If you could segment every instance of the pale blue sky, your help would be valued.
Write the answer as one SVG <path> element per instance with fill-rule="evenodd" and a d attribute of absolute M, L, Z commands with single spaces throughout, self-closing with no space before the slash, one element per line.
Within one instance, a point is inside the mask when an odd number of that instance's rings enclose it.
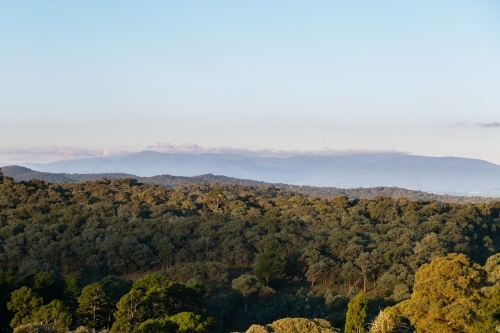
<path fill-rule="evenodd" d="M 0 161 L 8 160 L 8 150 L 60 146 L 94 150 L 107 148 L 137 151 L 156 142 L 169 142 L 176 145 L 191 141 L 203 147 L 263 148 L 312 150 L 331 149 L 391 149 L 425 155 L 483 158 L 500 165 L 500 1 L 158 1 L 0 1 Z"/>

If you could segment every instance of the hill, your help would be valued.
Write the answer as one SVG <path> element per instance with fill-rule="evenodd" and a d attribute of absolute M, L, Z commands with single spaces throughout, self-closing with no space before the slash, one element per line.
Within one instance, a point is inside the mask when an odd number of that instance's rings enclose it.
<path fill-rule="evenodd" d="M 78 173 L 82 174 L 113 172 L 131 174 L 143 177 L 147 177 L 164 174 L 172 174 L 180 176 L 192 176 L 206 174 L 217 174 L 242 179 L 252 179 L 264 182 L 327 187 L 349 188 L 368 187 L 397 187 L 429 192 L 466 195 L 473 192 L 487 196 L 500 195 L 496 190 L 500 187 L 500 166 L 481 160 L 452 157 L 434 157 L 418 156 L 395 153 L 348 154 L 325 156 L 262 157 L 234 154 L 201 154 L 161 153 L 150 151 L 145 151 L 120 157 L 95 158 L 57 162 L 27 166 L 40 171 L 62 173 Z"/>
<path fill-rule="evenodd" d="M 65 182 L 77 182 L 97 180 L 103 178 L 110 179 L 131 178 L 145 184 L 151 184 L 172 187 L 200 183 L 238 184 L 252 186 L 268 186 L 272 185 L 282 189 L 311 196 L 325 198 L 329 198 L 337 196 L 345 196 L 351 199 L 373 199 L 379 196 L 386 196 L 394 198 L 403 197 L 413 200 L 422 200 L 426 201 L 435 200 L 441 202 L 452 202 L 456 203 L 471 202 L 475 203 L 484 202 L 490 202 L 492 198 L 476 196 L 461 196 L 443 195 L 411 190 L 395 187 L 379 187 L 347 189 L 331 187 L 321 187 L 292 185 L 279 183 L 275 184 L 252 180 L 209 174 L 190 177 L 181 176 L 163 175 L 148 177 L 139 177 L 134 175 L 121 173 L 77 174 L 38 172 L 25 167 L 17 166 L 8 166 L 2 168 L 5 175 L 13 178 L 17 181 L 28 181 L 34 179 L 50 182 L 58 183 Z"/>

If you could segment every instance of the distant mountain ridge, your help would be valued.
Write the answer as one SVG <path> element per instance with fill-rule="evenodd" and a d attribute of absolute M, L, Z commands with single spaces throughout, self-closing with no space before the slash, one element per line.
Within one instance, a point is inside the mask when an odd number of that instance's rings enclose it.
<path fill-rule="evenodd" d="M 90 174 L 91 173 L 119 173 L 132 174 L 143 177 L 165 174 L 170 174 L 187 177 L 206 174 L 217 174 L 242 179 L 251 179 L 269 183 L 282 183 L 286 184 L 344 188 L 371 187 L 397 187 L 437 193 L 459 194 L 483 194 L 500 196 L 500 166 L 482 160 L 451 157 L 432 157 L 409 155 L 397 153 L 363 153 L 323 156 L 261 157 L 232 154 L 213 154 L 161 153 L 150 151 L 117 157 L 104 157 L 54 162 L 45 164 L 25 164 L 30 168 L 45 172 Z"/>
<path fill-rule="evenodd" d="M 490 202 L 492 198 L 479 197 L 442 195 L 405 189 L 396 187 L 380 187 L 366 188 L 344 189 L 332 187 L 325 187 L 303 186 L 284 184 L 274 184 L 251 180 L 208 174 L 190 177 L 165 175 L 161 175 L 149 177 L 140 177 L 129 174 L 119 173 L 83 174 L 50 173 L 44 172 L 38 172 L 25 167 L 17 166 L 7 166 L 1 168 L 5 176 L 11 177 L 18 181 L 27 181 L 35 179 L 44 181 L 57 183 L 64 182 L 75 182 L 90 181 L 105 178 L 109 179 L 126 178 L 133 178 L 142 183 L 172 187 L 198 183 L 239 184 L 253 186 L 276 186 L 291 191 L 311 196 L 326 198 L 330 198 L 336 196 L 346 196 L 352 199 L 372 199 L 378 196 L 387 196 L 395 198 L 400 197 L 405 197 L 409 199 L 429 201 L 434 200 L 442 202 L 453 202 L 458 203 L 471 202 L 475 203 L 482 202 Z"/>

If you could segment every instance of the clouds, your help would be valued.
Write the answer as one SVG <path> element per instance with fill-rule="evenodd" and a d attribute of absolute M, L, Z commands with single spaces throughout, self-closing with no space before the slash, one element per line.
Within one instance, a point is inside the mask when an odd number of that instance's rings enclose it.
<path fill-rule="evenodd" d="M 487 123 L 478 123 L 477 126 L 488 128 L 500 127 L 500 122 L 491 122 Z"/>
<path fill-rule="evenodd" d="M 193 143 L 186 143 L 176 146 L 170 143 L 165 143 L 157 142 L 157 143 L 147 146 L 147 149 L 159 152 L 170 153 L 190 153 L 199 154 L 203 153 L 222 154 L 238 154 L 250 156 L 269 157 L 311 156 L 324 156 L 345 154 L 366 153 L 405 153 L 392 150 L 381 150 L 359 149 L 333 149 L 311 150 L 279 150 L 271 148 L 254 150 L 243 148 L 221 147 L 203 147 Z"/>
<path fill-rule="evenodd" d="M 2 161 L 6 163 L 27 162 L 40 162 L 38 163 L 50 162 L 59 160 L 88 158 L 97 157 L 106 157 L 124 155 L 128 154 L 128 151 L 111 149 L 97 150 L 60 146 L 55 146 L 51 147 L 18 149 L 0 149 L 0 157 Z"/>
<path fill-rule="evenodd" d="M 458 123 L 457 122 L 456 126 L 470 126 L 474 127 L 491 128 L 500 128 L 500 122 L 495 122 L 497 121 L 492 122 L 482 123 L 474 123 L 467 121 L 462 121 Z"/>
<path fill-rule="evenodd" d="M 146 147 L 146 148 L 163 149 L 170 149 L 175 147 L 175 146 L 168 142 L 165 143 L 157 142 L 153 144 Z"/>
<path fill-rule="evenodd" d="M 147 146 L 143 149 L 129 150 L 109 149 L 99 150 L 57 146 L 41 148 L 13 149 L 8 149 L 0 150 L 0 161 L 6 164 L 41 163 L 45 163 L 63 160 L 83 159 L 92 158 L 122 156 L 139 152 L 143 150 L 149 150 L 162 153 L 173 153 L 196 154 L 208 153 L 213 154 L 237 154 L 249 156 L 264 157 L 317 156 L 325 156 L 362 153 L 405 153 L 393 150 L 346 149 L 301 150 L 282 150 L 270 148 L 266 149 L 251 150 L 244 148 L 220 147 L 203 147 L 194 143 L 184 143 L 179 145 L 175 145 L 168 142 L 157 142 Z"/>

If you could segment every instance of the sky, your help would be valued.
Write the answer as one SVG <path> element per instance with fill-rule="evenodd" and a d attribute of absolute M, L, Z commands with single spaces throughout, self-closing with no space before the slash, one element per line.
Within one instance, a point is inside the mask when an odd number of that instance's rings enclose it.
<path fill-rule="evenodd" d="M 359 151 L 396 151 L 419 155 L 477 158 L 500 164 L 500 1 L 434 1 L 70 1 L 0 1 L 0 162 L 33 161 L 119 154 L 144 150 L 181 151 L 196 148 L 197 152 L 226 150 L 326 152 Z"/>

